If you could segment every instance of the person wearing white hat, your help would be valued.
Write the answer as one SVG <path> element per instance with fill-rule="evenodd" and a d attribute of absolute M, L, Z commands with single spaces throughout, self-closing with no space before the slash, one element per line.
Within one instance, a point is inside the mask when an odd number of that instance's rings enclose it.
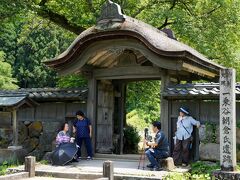
<path fill-rule="evenodd" d="M 189 112 L 188 108 L 182 107 L 179 110 L 179 115 L 177 123 L 176 139 L 176 143 L 174 147 L 173 156 L 173 158 L 175 165 L 179 165 L 182 164 L 182 166 L 187 166 L 189 163 L 189 156 L 190 146 L 192 138 L 193 126 L 197 126 L 199 129 L 200 125 L 200 122 L 191 117 Z"/>

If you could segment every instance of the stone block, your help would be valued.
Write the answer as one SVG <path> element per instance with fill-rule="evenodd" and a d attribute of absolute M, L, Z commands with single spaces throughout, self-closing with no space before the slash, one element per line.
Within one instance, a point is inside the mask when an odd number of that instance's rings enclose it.
<path fill-rule="evenodd" d="M 50 133 L 46 134 L 48 133 L 43 133 L 39 138 L 39 149 L 42 151 L 46 151 L 44 152 L 51 151 L 52 151 L 52 141 L 54 141 L 56 137 L 54 133 Z"/>
<path fill-rule="evenodd" d="M 63 123 L 61 122 L 57 122 L 59 121 L 54 122 L 50 121 L 52 122 L 42 122 L 43 129 L 43 133 L 55 133 L 56 134 L 57 133 L 59 129 L 61 124 Z"/>
<path fill-rule="evenodd" d="M 29 126 L 31 123 L 31 121 L 24 121 L 24 123 L 23 121 L 24 125 Z"/>
<path fill-rule="evenodd" d="M 237 161 L 240 162 L 240 149 L 237 149 L 236 155 L 237 157 Z"/>
<path fill-rule="evenodd" d="M 29 136 L 32 137 L 39 137 L 41 134 L 43 129 L 42 122 L 38 121 L 36 121 L 32 122 L 28 127 L 29 131 Z"/>
<path fill-rule="evenodd" d="M 35 149 L 36 149 L 39 144 L 39 139 L 37 138 L 28 138 L 28 139 L 24 141 L 23 146 L 27 151 L 27 152 L 31 152 Z"/>
<path fill-rule="evenodd" d="M 219 161 L 220 159 L 220 145 L 215 143 L 209 143 L 205 144 L 201 143 L 199 147 L 200 159 L 203 160 L 215 161 Z"/>
<path fill-rule="evenodd" d="M 0 175 L 0 180 L 12 180 L 21 179 L 25 179 L 29 178 L 29 173 L 27 172 L 19 172 L 17 173 L 12 174 L 1 176 Z"/>
<path fill-rule="evenodd" d="M 37 148 L 35 150 L 28 154 L 28 155 L 36 157 L 36 160 L 39 161 L 43 158 L 44 154 L 45 153 Z"/>
<path fill-rule="evenodd" d="M 25 171 L 28 172 L 29 172 L 29 177 L 34 177 L 35 175 L 35 168 L 36 164 L 35 166 L 36 160 L 37 159 L 33 156 L 29 156 L 25 157 Z"/>
<path fill-rule="evenodd" d="M 219 144 L 220 144 L 220 126 L 218 124 L 216 127 L 215 137 L 216 135 L 216 143 Z"/>
<path fill-rule="evenodd" d="M 237 127 L 236 130 L 236 140 L 237 144 L 240 144 L 240 128 Z"/>
<path fill-rule="evenodd" d="M 13 139 L 13 130 L 10 128 L 11 129 L 7 128 L 0 128 L 0 148 L 7 148 L 11 143 Z"/>
<path fill-rule="evenodd" d="M 45 160 L 50 163 L 51 161 L 51 157 L 53 152 L 46 152 L 43 157 L 42 160 Z"/>
<path fill-rule="evenodd" d="M 24 159 L 27 154 L 27 151 L 24 149 L 0 149 L 0 165 L 3 161 L 7 160 L 8 161 L 16 161 L 18 160 L 20 162 L 24 162 Z"/>
<path fill-rule="evenodd" d="M 224 171 L 216 170 L 218 171 L 214 171 L 212 174 L 212 179 L 215 180 L 239 180 L 240 178 L 240 172 L 238 171 Z"/>
<path fill-rule="evenodd" d="M 19 122 L 18 125 L 18 140 L 21 145 L 27 138 L 28 136 L 28 129 L 26 125 L 22 122 Z"/>
<path fill-rule="evenodd" d="M 199 137 L 200 141 L 204 141 L 206 138 L 206 126 L 205 125 L 201 125 L 199 128 Z"/>
<path fill-rule="evenodd" d="M 174 162 L 172 157 L 167 157 L 169 158 L 161 159 L 160 162 L 160 166 L 170 171 L 174 169 L 175 167 Z"/>

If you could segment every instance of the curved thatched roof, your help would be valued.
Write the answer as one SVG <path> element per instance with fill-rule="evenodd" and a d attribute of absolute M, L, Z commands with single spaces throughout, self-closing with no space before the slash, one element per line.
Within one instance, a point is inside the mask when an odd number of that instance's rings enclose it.
<path fill-rule="evenodd" d="M 103 8 L 103 12 L 96 26 L 89 28 L 78 36 L 67 50 L 55 58 L 45 62 L 45 64 L 60 71 L 69 67 L 77 61 L 83 61 L 80 63 L 78 62 L 78 69 L 80 69 L 86 64 L 102 68 L 110 68 L 114 66 L 118 55 L 126 49 L 134 49 L 138 60 L 146 58 L 154 64 L 162 68 L 182 71 L 186 71 L 203 76 L 207 76 L 211 78 L 217 77 L 222 66 L 221 66 L 214 63 L 192 48 L 187 45 L 168 37 L 165 33 L 143 22 L 133 18 L 123 15 L 119 9 L 118 5 L 109 1 Z M 156 57 L 160 59 L 154 61 L 152 57 L 148 56 L 149 51 Z M 82 57 L 84 53 L 89 52 L 92 47 L 91 55 Z M 174 64 L 170 66 L 166 65 L 168 62 Z M 162 58 L 168 61 L 161 61 Z M 94 49 L 93 47 L 95 43 L 96 47 Z"/>

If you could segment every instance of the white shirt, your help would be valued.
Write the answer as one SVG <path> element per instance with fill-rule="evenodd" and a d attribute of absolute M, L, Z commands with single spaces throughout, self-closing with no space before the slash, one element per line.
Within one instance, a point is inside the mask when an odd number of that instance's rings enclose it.
<path fill-rule="evenodd" d="M 193 130 L 193 125 L 198 126 L 201 124 L 199 123 L 201 122 L 197 121 L 190 116 L 185 116 L 183 117 L 179 116 L 178 119 L 177 123 L 177 127 L 176 136 L 178 140 L 184 140 L 188 139 L 191 135 Z"/>

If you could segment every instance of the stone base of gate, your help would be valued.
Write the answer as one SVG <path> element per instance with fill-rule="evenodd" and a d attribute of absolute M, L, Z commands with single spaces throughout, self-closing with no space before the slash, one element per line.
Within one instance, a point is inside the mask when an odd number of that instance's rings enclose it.
<path fill-rule="evenodd" d="M 236 180 L 240 179 L 240 171 L 225 171 L 217 170 L 219 171 L 214 171 L 212 174 L 212 179 L 215 180 Z"/>

